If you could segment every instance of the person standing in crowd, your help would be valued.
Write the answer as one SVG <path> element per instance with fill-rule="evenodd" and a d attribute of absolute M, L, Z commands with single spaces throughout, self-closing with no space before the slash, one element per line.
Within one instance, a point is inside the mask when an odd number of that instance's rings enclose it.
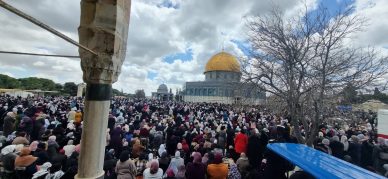
<path fill-rule="evenodd" d="M 245 177 L 248 171 L 249 167 L 249 161 L 245 154 L 246 153 L 241 153 L 239 158 L 236 163 L 237 165 L 237 167 L 243 179 Z"/>
<path fill-rule="evenodd" d="M 184 160 L 185 159 L 181 158 L 180 153 L 181 152 L 177 151 L 176 150 L 174 158 L 172 158 L 170 164 L 168 168 L 171 168 L 174 172 L 175 175 L 177 175 L 179 167 L 182 166 L 184 166 Z"/>
<path fill-rule="evenodd" d="M 50 166 L 49 171 L 45 178 L 46 179 L 61 179 L 64 174 L 64 173 L 61 169 L 61 163 L 53 163 L 51 167 Z"/>
<path fill-rule="evenodd" d="M 238 172 L 238 168 L 237 165 L 232 161 L 234 160 L 230 160 L 229 163 L 228 179 L 241 179 L 242 176 L 241 175 L 239 171 Z"/>
<path fill-rule="evenodd" d="M 163 175 L 163 173 L 162 169 L 159 168 L 159 165 L 157 160 L 152 160 L 150 166 L 150 168 L 145 169 L 143 173 L 143 179 L 162 179 Z"/>
<path fill-rule="evenodd" d="M 13 112 L 8 112 L 6 116 L 3 121 L 4 121 L 3 126 L 3 132 L 4 136 L 8 136 L 10 134 L 14 131 L 15 127 L 16 114 Z"/>
<path fill-rule="evenodd" d="M 72 140 L 68 140 L 67 145 L 66 144 L 63 148 L 64 152 L 67 157 L 70 157 L 75 150 L 75 145 L 73 145 L 74 141 Z"/>
<path fill-rule="evenodd" d="M 124 151 L 120 154 L 120 158 L 116 165 L 116 167 L 115 171 L 117 175 L 117 179 L 135 179 L 136 175 L 136 168 L 133 161 L 130 158 L 130 154 L 128 151 Z"/>
<path fill-rule="evenodd" d="M 205 164 L 202 163 L 202 158 L 200 153 L 199 152 L 195 152 L 192 154 L 193 160 L 193 162 L 189 162 L 186 167 L 186 178 L 189 179 L 205 179 L 206 177 L 206 173 L 207 169 Z"/>
<path fill-rule="evenodd" d="M 226 179 L 228 176 L 228 164 L 223 163 L 222 158 L 222 154 L 218 153 L 214 155 L 214 161 L 213 163 L 208 165 L 207 170 L 207 175 L 209 179 Z"/>
<path fill-rule="evenodd" d="M 331 141 L 330 142 L 329 146 L 332 152 L 332 154 L 335 158 L 336 157 L 340 159 L 343 159 L 344 155 L 344 144 L 339 141 L 339 137 L 337 136 L 333 136 Z"/>
<path fill-rule="evenodd" d="M 1 176 L 7 179 L 10 179 L 15 178 L 15 160 L 17 156 L 16 151 L 16 145 L 8 145 L 1 150 L 1 160 L 0 160 L 2 163 L 4 171 L 4 174 Z"/>
<path fill-rule="evenodd" d="M 15 159 L 15 169 L 17 170 L 23 168 L 22 170 L 18 170 L 22 172 L 18 175 L 28 178 L 32 178 L 33 174 L 38 171 L 37 170 L 36 163 L 37 157 L 30 155 L 31 152 L 29 148 L 28 147 L 24 147 L 20 152 L 19 157 L 18 155 Z"/>
<path fill-rule="evenodd" d="M 258 170 L 261 164 L 261 162 L 263 158 L 263 153 L 268 142 L 269 141 L 261 141 L 259 135 L 258 131 L 255 130 L 248 140 L 247 147 L 246 156 L 248 157 L 251 168 L 254 169 Z"/>
<path fill-rule="evenodd" d="M 148 161 L 145 153 L 143 154 L 142 154 L 138 157 L 134 159 L 135 164 L 138 176 L 141 176 L 146 168 L 146 165 Z"/>
<path fill-rule="evenodd" d="M 41 165 L 38 171 L 34 173 L 32 179 L 45 179 L 46 177 L 49 173 L 49 169 L 51 168 L 52 164 L 49 162 L 44 163 L 42 166 Z"/>
<path fill-rule="evenodd" d="M 348 155 L 349 144 L 348 139 L 346 135 L 342 135 L 344 136 L 341 136 L 341 143 L 343 144 L 344 148 L 344 156 L 347 155 Z"/>
<path fill-rule="evenodd" d="M 26 115 L 24 115 L 20 122 L 19 126 L 18 126 L 20 131 L 24 131 L 26 134 L 31 135 L 33 130 L 33 118 L 35 114 L 35 113 L 30 112 L 32 113 L 26 113 Z"/>
<path fill-rule="evenodd" d="M 323 138 L 325 139 L 321 139 L 323 140 L 319 143 L 318 144 L 315 148 L 318 150 L 328 154 L 331 155 L 332 153 L 331 149 L 329 145 L 330 145 L 330 140 L 326 138 Z"/>
<path fill-rule="evenodd" d="M 75 116 L 77 108 L 76 107 L 72 107 L 70 111 L 69 111 L 67 115 L 68 121 L 69 122 L 73 121 L 74 123 L 75 119 Z"/>
<path fill-rule="evenodd" d="M 114 154 L 113 154 L 109 151 L 105 153 L 104 161 L 104 165 L 103 168 L 105 173 L 104 175 L 104 179 L 113 179 L 117 178 L 117 175 L 115 171 L 118 160 L 114 158 Z M 125 157 L 124 155 L 123 157 Z"/>
<path fill-rule="evenodd" d="M 166 151 L 164 151 L 161 155 L 161 157 L 159 159 L 159 164 L 160 168 L 164 171 L 167 171 L 167 169 L 169 165 L 170 161 L 170 157 L 168 157 L 168 155 Z"/>
<path fill-rule="evenodd" d="M 378 172 L 383 173 L 383 165 L 384 163 L 388 163 L 388 160 L 385 161 L 381 159 L 381 156 L 388 156 L 388 140 L 387 139 L 387 144 L 385 144 L 386 139 L 382 138 L 383 137 L 379 137 L 377 138 L 377 142 L 375 145 L 373 149 L 372 156 L 373 164 L 373 168 Z M 387 155 L 386 155 L 383 153 L 380 152 L 385 152 Z M 382 151 L 385 149 L 387 151 Z M 383 155 L 380 155 L 381 154 Z"/>
<path fill-rule="evenodd" d="M 362 134 L 359 134 L 358 137 L 361 143 L 361 151 L 360 166 L 366 169 L 372 170 L 373 166 L 373 159 L 372 161 L 373 149 L 374 145 L 370 139 L 366 136 Z"/>
<path fill-rule="evenodd" d="M 161 157 L 164 152 L 167 152 L 165 148 L 165 146 L 166 145 L 162 144 L 159 146 L 158 153 L 160 157 Z"/>
<path fill-rule="evenodd" d="M 31 140 L 40 140 L 41 137 L 44 131 L 45 121 L 46 115 L 42 113 L 43 114 L 39 114 L 39 115 L 36 119 L 33 124 L 33 128 L 31 136 Z"/>
<path fill-rule="evenodd" d="M 220 132 L 218 134 L 217 144 L 219 148 L 224 149 L 225 149 L 227 141 L 227 135 L 225 130 L 226 130 L 225 126 L 223 124 L 220 128 Z"/>
<path fill-rule="evenodd" d="M 12 142 L 13 145 L 23 144 L 24 145 L 29 145 L 29 143 L 30 143 L 26 137 L 28 135 L 24 132 L 19 132 L 18 131 L 17 136 Z"/>
<path fill-rule="evenodd" d="M 239 155 L 242 153 L 246 153 L 246 148 L 248 143 L 248 139 L 247 135 L 246 135 L 244 130 L 238 130 L 240 129 L 236 130 L 240 132 L 236 135 L 236 136 L 234 140 L 235 150 L 238 156 Z"/>
<path fill-rule="evenodd" d="M 46 147 L 46 144 L 41 142 L 41 143 L 38 144 L 37 147 L 36 151 L 34 152 L 34 156 L 37 157 L 37 162 L 36 160 L 37 165 L 43 165 L 44 163 L 49 161 L 49 158 Z"/>
<path fill-rule="evenodd" d="M 122 142 L 123 136 L 123 132 L 120 126 L 117 126 L 112 132 L 111 130 L 111 135 L 110 140 L 109 147 L 115 150 L 116 154 L 116 156 L 117 158 L 120 154 L 122 150 L 123 146 Z"/>
<path fill-rule="evenodd" d="M 359 142 L 359 138 L 357 136 L 353 135 L 352 135 L 349 141 L 349 147 L 348 151 L 349 155 L 350 156 L 353 163 L 360 166 L 361 158 L 361 144 Z"/>
<path fill-rule="evenodd" d="M 135 158 L 139 157 L 145 148 L 141 143 L 139 139 L 135 139 L 134 142 L 132 149 L 132 154 L 134 157 Z"/>
<path fill-rule="evenodd" d="M 74 121 L 75 125 L 81 125 L 82 119 L 82 114 L 81 110 L 77 110 L 75 114 L 74 115 Z"/>

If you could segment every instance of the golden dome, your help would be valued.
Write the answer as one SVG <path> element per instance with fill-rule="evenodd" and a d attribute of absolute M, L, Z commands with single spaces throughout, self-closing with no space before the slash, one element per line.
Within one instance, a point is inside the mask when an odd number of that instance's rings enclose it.
<path fill-rule="evenodd" d="M 205 73 L 211 71 L 225 71 L 236 72 L 240 73 L 240 65 L 236 58 L 232 55 L 228 53 L 224 52 L 220 52 L 210 58 L 205 67 Z"/>

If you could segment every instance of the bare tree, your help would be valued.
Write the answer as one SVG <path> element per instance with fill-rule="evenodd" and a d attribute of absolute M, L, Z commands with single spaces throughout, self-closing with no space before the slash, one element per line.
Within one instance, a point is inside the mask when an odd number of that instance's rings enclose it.
<path fill-rule="evenodd" d="M 340 90 L 346 85 L 350 83 L 359 88 L 371 84 L 387 72 L 388 67 L 387 58 L 378 57 L 378 53 L 369 48 L 360 48 L 352 47 L 348 41 L 353 33 L 362 30 L 366 21 L 361 17 L 352 14 L 352 8 L 345 7 L 332 16 L 323 6 L 319 6 L 315 13 L 311 13 L 307 7 L 302 12 L 291 18 L 286 18 L 281 10 L 275 8 L 267 15 L 249 18 L 247 22 L 249 39 L 253 47 L 252 58 L 244 60 L 243 73 L 244 80 L 263 85 L 265 90 L 283 100 L 287 104 L 287 108 L 298 142 L 312 144 L 318 131 L 318 127 L 324 120 L 328 99 Z M 306 133 L 306 138 L 302 138 L 299 128 L 299 123 L 303 123 Z"/>

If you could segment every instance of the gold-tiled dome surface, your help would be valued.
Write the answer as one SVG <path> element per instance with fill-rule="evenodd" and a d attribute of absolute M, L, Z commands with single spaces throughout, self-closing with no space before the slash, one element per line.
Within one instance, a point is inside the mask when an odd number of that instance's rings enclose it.
<path fill-rule="evenodd" d="M 236 72 L 240 72 L 240 65 L 236 58 L 232 55 L 228 53 L 224 52 L 220 52 L 210 58 L 205 67 L 205 72 L 216 71 L 225 71 Z"/>

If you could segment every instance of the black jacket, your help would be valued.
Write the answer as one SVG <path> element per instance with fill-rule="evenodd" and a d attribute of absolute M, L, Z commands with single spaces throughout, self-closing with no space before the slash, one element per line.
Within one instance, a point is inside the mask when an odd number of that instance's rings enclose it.
<path fill-rule="evenodd" d="M 37 161 L 36 159 L 36 164 L 38 165 L 42 165 L 46 162 L 49 161 L 49 157 L 47 151 L 39 149 L 37 149 L 34 154 L 35 157 L 38 157 Z"/>
<path fill-rule="evenodd" d="M 344 156 L 344 146 L 341 142 L 337 141 L 332 141 L 331 143 L 330 141 L 329 147 L 330 147 L 332 151 L 332 155 L 338 158 L 342 159 Z"/>

